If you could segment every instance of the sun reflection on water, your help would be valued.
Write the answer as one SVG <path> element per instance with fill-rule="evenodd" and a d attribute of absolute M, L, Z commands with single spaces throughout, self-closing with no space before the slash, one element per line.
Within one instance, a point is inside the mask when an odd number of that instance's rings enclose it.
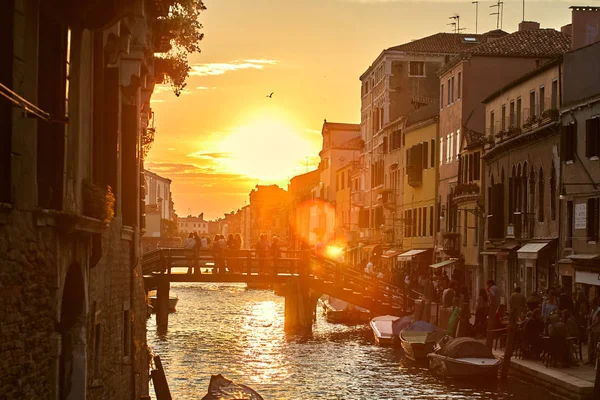
<path fill-rule="evenodd" d="M 253 304 L 246 310 L 244 323 L 240 335 L 244 348 L 244 354 L 246 361 L 243 373 L 253 382 L 264 384 L 272 383 L 275 377 L 279 380 L 285 377 L 289 374 L 280 349 L 285 338 L 285 334 L 283 330 L 283 305 L 270 301 L 262 301 Z"/>

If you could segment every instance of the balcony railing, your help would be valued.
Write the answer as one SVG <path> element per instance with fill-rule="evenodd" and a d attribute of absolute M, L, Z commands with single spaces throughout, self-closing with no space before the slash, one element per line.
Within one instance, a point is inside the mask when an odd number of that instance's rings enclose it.
<path fill-rule="evenodd" d="M 557 109 L 550 108 L 544 109 L 541 113 L 538 106 L 535 114 L 531 114 L 529 108 L 522 108 L 520 115 L 516 115 L 509 116 L 502 120 L 497 121 L 491 126 L 488 121 L 488 126 L 486 130 L 486 139 L 485 143 L 487 148 L 491 148 L 496 144 L 501 142 L 518 136 L 525 132 L 538 128 L 551 123 L 557 121 L 560 113 Z"/>

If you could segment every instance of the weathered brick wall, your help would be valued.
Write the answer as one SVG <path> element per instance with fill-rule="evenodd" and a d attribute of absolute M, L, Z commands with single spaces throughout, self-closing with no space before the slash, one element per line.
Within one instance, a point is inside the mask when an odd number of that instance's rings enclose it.
<path fill-rule="evenodd" d="M 32 227 L 30 215 L 24 213 L 0 211 L 0 290 L 2 298 L 0 304 L 0 399 L 46 399 L 51 392 L 51 378 L 50 333 L 54 331 L 55 323 L 54 313 L 50 300 L 56 290 L 51 284 L 56 281 L 56 268 L 52 267 L 56 256 L 53 244 L 53 234 L 47 229 L 36 229 Z"/>

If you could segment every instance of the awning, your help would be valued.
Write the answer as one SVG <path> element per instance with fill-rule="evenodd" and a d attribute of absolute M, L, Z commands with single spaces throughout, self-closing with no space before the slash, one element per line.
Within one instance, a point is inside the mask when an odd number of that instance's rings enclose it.
<path fill-rule="evenodd" d="M 543 248 L 549 244 L 549 242 L 543 242 L 539 243 L 528 243 L 524 245 L 524 246 L 517 250 L 517 254 L 519 259 L 528 259 L 535 260 L 538 258 L 538 254 Z"/>
<path fill-rule="evenodd" d="M 459 260 L 457 259 L 451 259 L 449 260 L 444 261 L 434 264 L 430 265 L 431 268 L 440 268 L 448 266 L 453 264 L 457 262 Z"/>
<path fill-rule="evenodd" d="M 592 272 L 586 271 L 575 270 L 575 282 L 578 283 L 593 285 L 597 285 L 600 286 L 600 273 L 596 272 Z"/>
<path fill-rule="evenodd" d="M 386 251 L 385 251 L 383 255 L 381 256 L 384 258 L 392 258 L 402 253 L 402 250 L 395 249 L 391 249 Z"/>
<path fill-rule="evenodd" d="M 427 251 L 426 249 L 413 249 L 399 255 L 398 258 L 399 261 L 408 261 L 412 260 L 412 257 L 423 253 Z"/>
<path fill-rule="evenodd" d="M 479 253 L 482 255 L 495 255 L 500 251 L 494 250 L 490 250 L 488 251 L 483 251 Z"/>
<path fill-rule="evenodd" d="M 600 259 L 600 254 L 592 254 L 580 253 L 578 254 L 574 254 L 567 256 L 568 259 L 577 261 L 578 260 L 585 260 L 583 261 L 590 260 L 596 260 Z"/>

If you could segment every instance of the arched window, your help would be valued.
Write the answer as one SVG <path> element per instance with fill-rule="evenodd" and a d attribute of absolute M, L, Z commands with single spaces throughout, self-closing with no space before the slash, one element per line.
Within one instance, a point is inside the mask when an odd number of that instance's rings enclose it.
<path fill-rule="evenodd" d="M 528 182 L 527 163 L 526 160 L 523 164 L 522 174 L 520 184 L 523 202 L 521 212 L 526 213 L 529 211 L 528 192 L 527 188 Z"/>
<path fill-rule="evenodd" d="M 551 220 L 554 221 L 556 220 L 556 171 L 553 163 L 552 165 L 550 183 L 551 199 L 550 197 L 551 209 Z"/>
<path fill-rule="evenodd" d="M 516 178 L 516 170 L 514 164 L 511 171 L 511 175 L 509 178 L 508 198 L 509 202 L 508 209 L 508 219 L 509 223 L 513 223 L 516 204 L 516 184 L 515 186 Z"/>
<path fill-rule="evenodd" d="M 529 211 L 530 213 L 534 211 L 535 207 L 536 194 L 535 193 L 535 172 L 533 166 L 531 166 L 530 174 L 529 179 L 530 207 Z"/>
<path fill-rule="evenodd" d="M 540 169 L 538 181 L 538 222 L 544 222 L 544 176 L 542 167 L 540 167 Z"/>

